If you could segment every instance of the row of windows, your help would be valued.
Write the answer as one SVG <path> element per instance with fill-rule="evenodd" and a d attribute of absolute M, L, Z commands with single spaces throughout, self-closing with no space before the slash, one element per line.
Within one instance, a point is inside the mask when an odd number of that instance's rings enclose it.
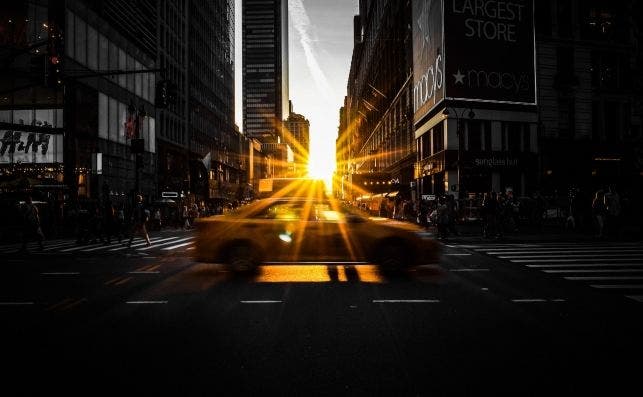
<path fill-rule="evenodd" d="M 20 110 L 0 110 L 0 122 L 3 122 L 12 124 L 25 125 L 44 127 L 63 128 L 63 109 L 22 109 Z"/>
<path fill-rule="evenodd" d="M 98 137 L 114 142 L 123 144 L 127 144 L 126 127 L 128 120 L 128 106 L 100 92 L 98 95 Z M 151 117 L 142 117 L 138 137 L 144 139 L 146 151 L 155 153 L 155 119 Z"/>
<path fill-rule="evenodd" d="M 66 44 L 65 49 L 68 56 L 87 68 L 97 71 L 119 70 L 140 71 L 147 69 L 143 64 L 136 60 L 82 19 L 68 10 L 66 16 Z M 107 78 L 130 92 L 150 102 L 154 100 L 155 77 L 153 73 L 139 73 L 134 74 L 111 76 Z"/>

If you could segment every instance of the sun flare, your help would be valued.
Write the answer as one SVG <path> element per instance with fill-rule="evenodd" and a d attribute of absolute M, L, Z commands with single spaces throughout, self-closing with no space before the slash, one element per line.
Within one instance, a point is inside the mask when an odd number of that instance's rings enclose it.
<path fill-rule="evenodd" d="M 331 155 L 321 156 L 321 153 L 315 155 L 315 151 L 311 151 L 310 159 L 308 166 L 308 172 L 309 176 L 313 178 L 322 179 L 325 183 L 328 189 L 332 189 L 332 177 L 335 170 L 335 164 L 334 153 L 331 153 Z"/>

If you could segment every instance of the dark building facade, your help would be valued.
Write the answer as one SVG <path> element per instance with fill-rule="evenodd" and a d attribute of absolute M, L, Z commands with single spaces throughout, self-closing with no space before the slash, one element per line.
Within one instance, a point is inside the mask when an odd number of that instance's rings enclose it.
<path fill-rule="evenodd" d="M 505 3 L 500 10 L 495 2 L 450 1 L 396 2 L 395 6 L 383 1 L 360 1 L 360 15 L 355 16 L 355 43 L 346 99 L 341 111 L 337 150 L 339 186 L 350 185 L 349 176 L 368 171 L 378 178 L 356 178 L 376 185 L 385 182 L 388 174 L 376 174 L 392 166 L 381 159 L 389 136 L 404 137 L 398 133 L 378 135 L 377 131 L 390 125 L 397 131 L 401 130 L 403 117 L 385 120 L 396 100 L 402 101 L 409 67 L 413 70 L 408 90 L 410 108 L 406 116 L 412 123 L 414 153 L 418 156 L 413 171 L 417 197 L 450 193 L 461 199 L 469 199 L 485 192 L 513 192 L 515 196 L 529 196 L 540 191 L 553 205 L 569 205 L 570 192 L 587 211 L 594 191 L 611 187 L 621 193 L 629 203 L 640 202 L 643 183 L 643 167 L 641 121 L 643 110 L 643 86 L 641 41 L 642 7 L 637 1 L 520 0 Z M 375 45 L 379 23 L 385 26 L 387 32 L 395 31 L 394 24 L 383 22 L 395 7 L 406 8 L 412 36 L 411 63 L 402 54 L 388 52 L 386 45 Z M 386 73 L 386 58 L 394 58 L 399 70 Z M 385 87 L 387 83 L 397 87 L 399 95 Z M 354 199 L 354 194 L 343 197 Z"/>
<path fill-rule="evenodd" d="M 242 151 L 247 145 L 243 144 L 234 120 L 235 109 L 234 104 L 234 0 L 212 2 L 204 0 L 189 0 L 189 69 L 189 125 L 190 147 L 190 172 L 191 190 L 201 199 L 213 199 L 217 200 L 234 199 L 241 183 L 245 181 L 245 165 L 242 160 Z"/>
<path fill-rule="evenodd" d="M 120 206 L 126 206 L 133 191 L 139 191 L 148 197 L 156 195 L 156 129 L 154 113 L 155 53 L 156 32 L 154 3 L 150 1 L 128 2 L 120 1 L 108 2 L 59 1 L 52 0 L 1 6 L 8 7 L 2 16 L 14 15 L 0 22 L 13 30 L 13 38 L 3 39 L 3 51 L 10 53 L 7 73 L 3 73 L 2 86 L 8 89 L 0 106 L 5 129 L 19 132 L 26 128 L 41 139 L 50 134 L 47 152 L 53 154 L 30 159 L 20 158 L 20 144 L 8 159 L 3 171 L 32 177 L 38 189 L 57 189 L 43 192 L 51 199 L 68 202 L 79 200 L 110 200 Z M 131 151 L 131 139 L 144 139 L 138 170 L 135 156 Z M 139 73 L 113 73 L 117 71 L 135 71 Z M 43 139 L 39 152 L 45 152 Z M 20 75 L 17 79 L 9 78 L 16 73 Z"/>
<path fill-rule="evenodd" d="M 292 175 L 298 177 L 303 177 L 307 175 L 309 155 L 310 151 L 310 122 L 302 115 L 295 113 L 291 110 L 290 115 L 284 123 L 284 132 L 285 142 L 289 145 L 293 152 L 293 156 L 294 163 L 292 167 Z"/>
<path fill-rule="evenodd" d="M 248 137 L 262 140 L 270 141 L 277 137 L 283 142 L 283 137 L 281 131 L 283 120 L 287 118 L 289 110 L 288 71 L 288 7 L 287 0 L 243 0 L 242 4 L 243 98 L 243 131 Z"/>
<path fill-rule="evenodd" d="M 410 1 L 378 1 L 359 1 L 359 15 L 354 17 L 354 46 L 344 108 L 340 113 L 341 120 L 336 149 L 336 154 L 340 195 L 348 200 L 372 191 L 370 181 L 378 185 L 385 185 L 390 193 L 401 191 L 410 197 L 409 190 L 413 183 L 413 166 L 416 160 L 411 108 L 411 87 L 412 43 L 409 28 L 411 21 Z M 357 174 L 373 174 L 379 177 L 369 179 L 369 184 L 354 183 L 352 177 Z M 355 177 L 360 180 L 365 178 Z"/>
<path fill-rule="evenodd" d="M 615 187 L 621 195 L 641 200 L 643 184 L 643 137 L 641 131 L 643 111 L 643 70 L 641 45 L 643 20 L 643 6 L 638 1 L 591 1 L 537 0 L 536 5 L 536 42 L 538 57 L 539 110 L 539 133 L 542 157 L 541 170 L 541 186 L 543 190 L 565 194 L 570 187 L 579 190 L 586 200 L 593 191 Z"/>

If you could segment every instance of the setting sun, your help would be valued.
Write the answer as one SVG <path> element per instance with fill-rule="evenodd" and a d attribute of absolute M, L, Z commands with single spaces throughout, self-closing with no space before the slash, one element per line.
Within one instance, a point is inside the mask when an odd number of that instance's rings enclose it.
<path fill-rule="evenodd" d="M 335 170 L 335 153 L 332 147 L 318 147 L 315 150 L 315 145 L 311 144 L 308 168 L 308 173 L 310 177 L 324 180 L 329 190 L 332 189 L 332 177 Z"/>

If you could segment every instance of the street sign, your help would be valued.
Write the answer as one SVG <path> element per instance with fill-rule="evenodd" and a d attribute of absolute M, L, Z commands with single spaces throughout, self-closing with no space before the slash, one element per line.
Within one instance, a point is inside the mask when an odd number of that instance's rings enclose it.
<path fill-rule="evenodd" d="M 432 194 L 428 194 L 430 195 L 422 195 L 422 200 L 433 201 L 436 199 L 436 196 Z"/>
<path fill-rule="evenodd" d="M 178 192 L 162 192 L 161 196 L 164 198 L 177 198 L 178 196 Z"/>

